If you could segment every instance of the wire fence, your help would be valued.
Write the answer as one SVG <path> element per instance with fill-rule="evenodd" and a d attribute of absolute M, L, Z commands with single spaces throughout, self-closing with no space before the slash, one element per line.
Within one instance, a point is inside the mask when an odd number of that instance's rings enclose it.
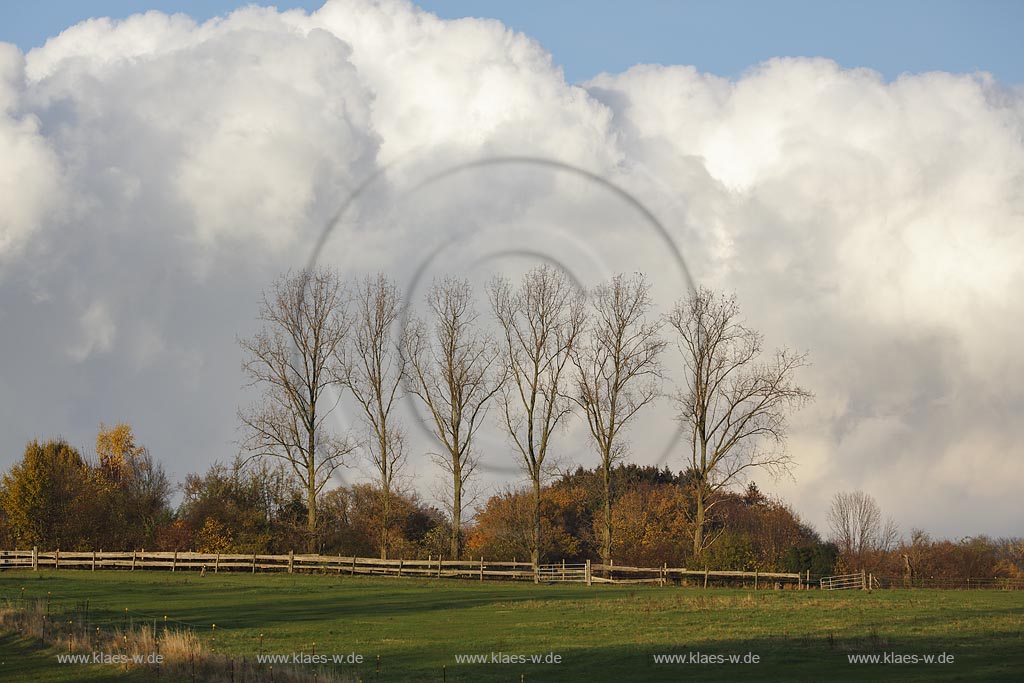
<path fill-rule="evenodd" d="M 971 577 L 897 577 L 875 577 L 875 587 L 886 589 L 933 589 L 956 590 L 1024 590 L 1024 578 L 1004 577 L 975 578 Z"/>

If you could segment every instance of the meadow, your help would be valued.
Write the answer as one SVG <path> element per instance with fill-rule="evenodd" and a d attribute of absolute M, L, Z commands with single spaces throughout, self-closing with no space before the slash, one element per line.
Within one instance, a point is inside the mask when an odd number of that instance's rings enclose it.
<path fill-rule="evenodd" d="M 361 655 L 364 663 L 329 664 L 347 680 L 385 683 L 410 681 L 503 682 L 750 681 L 949 681 L 960 680 L 1019 681 L 1024 662 L 1024 591 L 939 591 L 935 590 L 811 591 L 687 587 L 550 585 L 444 580 L 311 575 L 225 574 L 199 576 L 196 572 L 18 571 L 0 573 L 0 600 L 10 609 L 46 601 L 53 620 L 85 617 L 103 628 L 127 624 L 192 629 L 209 651 L 251 661 L 259 654 Z M 100 664 L 57 664 L 56 649 L 15 633 L 0 633 L 0 681 L 153 681 L 153 673 Z M 848 654 L 953 655 L 953 663 L 850 664 Z M 655 655 L 683 654 L 687 663 L 656 663 Z M 485 656 L 487 663 L 459 663 L 462 655 Z M 731 664 L 730 654 L 749 661 Z"/>

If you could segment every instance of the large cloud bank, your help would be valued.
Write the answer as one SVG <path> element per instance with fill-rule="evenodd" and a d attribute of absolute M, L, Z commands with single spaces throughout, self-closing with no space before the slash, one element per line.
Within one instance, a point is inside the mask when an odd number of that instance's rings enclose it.
<path fill-rule="evenodd" d="M 236 452 L 236 406 L 247 401 L 235 337 L 252 333 L 260 291 L 277 272 L 304 264 L 316 239 L 353 187 L 380 172 L 339 221 L 320 258 L 353 272 L 384 269 L 406 284 L 416 272 L 465 271 L 475 279 L 543 257 L 555 259 L 589 282 L 615 271 L 646 270 L 665 306 L 686 289 L 661 237 L 622 198 L 579 176 L 528 163 L 471 168 L 420 188 L 423 179 L 465 161 L 508 154 L 556 159 L 600 175 L 638 197 L 665 225 L 698 282 L 737 292 L 748 319 L 774 344 L 810 350 L 814 364 L 802 377 L 818 401 L 794 418 L 790 446 L 799 464 L 793 481 L 759 483 L 786 496 L 819 528 L 832 493 L 862 487 L 905 527 L 922 526 L 943 534 L 1019 533 L 1024 519 L 1018 489 L 1024 478 L 1024 361 L 1018 349 L 1024 330 L 1024 94 L 981 74 L 925 73 L 887 82 L 870 70 L 845 70 L 825 59 L 778 59 L 730 81 L 683 66 L 644 66 L 570 86 L 541 45 L 490 20 L 444 21 L 401 2 L 330 2 L 314 14 L 251 8 L 205 23 L 152 12 L 119 22 L 94 20 L 72 27 L 28 54 L 0 43 L 0 466 L 10 466 L 27 439 L 60 434 L 87 447 L 99 421 L 127 420 L 178 477 Z M 634 459 L 653 463 L 661 456 L 670 410 L 652 412 L 633 434 Z M 509 455 L 496 431 L 484 457 L 495 464 L 483 485 L 496 484 Z M 588 462 L 581 429 L 563 434 L 566 461 Z"/>

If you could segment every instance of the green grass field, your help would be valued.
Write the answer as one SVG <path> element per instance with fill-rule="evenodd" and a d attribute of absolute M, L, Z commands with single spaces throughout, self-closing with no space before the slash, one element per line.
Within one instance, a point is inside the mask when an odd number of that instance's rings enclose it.
<path fill-rule="evenodd" d="M 88 600 L 92 620 L 115 623 L 127 617 L 138 623 L 167 617 L 191 624 L 209 642 L 216 623 L 216 651 L 254 658 L 263 632 L 263 653 L 308 652 L 364 655 L 366 666 L 341 665 L 366 682 L 442 681 L 474 683 L 492 681 L 564 682 L 675 681 L 687 680 L 832 681 L 1019 681 L 1024 678 L 1024 592 L 893 590 L 871 592 L 769 591 L 697 588 L 513 584 L 304 575 L 206 575 L 161 572 L 11 571 L 0 574 L 0 597 L 17 604 L 21 597 L 50 598 L 53 614 L 70 613 Z M 147 680 L 104 665 L 57 665 L 53 650 L 38 650 L 38 645 L 5 633 L 0 639 L 0 681 L 52 681 Z M 903 655 L 953 654 L 953 664 L 849 664 L 847 654 L 887 652 Z M 654 654 L 757 654 L 759 664 L 655 664 Z M 561 655 L 560 664 L 457 664 L 456 654 Z"/>

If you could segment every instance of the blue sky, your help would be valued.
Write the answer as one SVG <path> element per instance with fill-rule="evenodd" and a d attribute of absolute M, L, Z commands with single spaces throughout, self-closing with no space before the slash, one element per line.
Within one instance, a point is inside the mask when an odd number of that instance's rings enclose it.
<path fill-rule="evenodd" d="M 752 65 L 774 56 L 825 56 L 847 67 L 865 66 L 879 71 L 890 80 L 902 73 L 941 70 L 959 73 L 985 69 L 1007 84 L 1024 84 L 1024 62 L 1018 32 L 1024 24 L 1024 2 L 997 0 L 978 2 L 943 0 L 866 1 L 845 3 L 790 0 L 770 3 L 738 0 L 707 2 L 676 2 L 652 0 L 630 3 L 607 0 L 544 2 L 533 0 L 500 3 L 463 0 L 423 0 L 419 5 L 446 18 L 481 15 L 496 18 L 540 41 L 564 68 L 568 81 L 581 81 L 603 71 L 620 72 L 637 63 L 689 64 L 718 75 L 736 77 Z M 51 0 L 47 2 L 1 1 L 0 6 L 0 39 L 29 50 L 66 27 L 92 16 L 122 17 L 148 9 L 186 13 L 201 20 L 250 3 L 240 0 Z M 310 10 L 320 7 L 322 0 L 287 0 L 275 3 L 279 8 L 298 7 Z"/>

